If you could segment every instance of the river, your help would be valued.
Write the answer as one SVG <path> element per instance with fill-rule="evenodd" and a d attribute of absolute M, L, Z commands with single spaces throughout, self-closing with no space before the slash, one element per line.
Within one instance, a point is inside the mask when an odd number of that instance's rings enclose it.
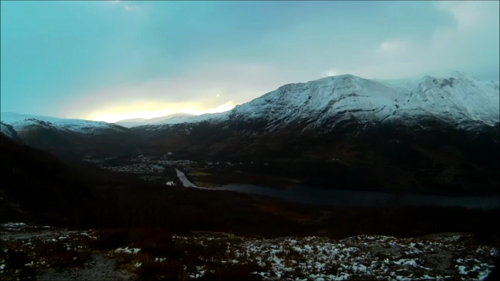
<path fill-rule="evenodd" d="M 176 169 L 176 173 L 184 187 L 212 190 L 225 190 L 267 196 L 307 204 L 329 206 L 366 206 L 370 205 L 391 203 L 396 201 L 396 196 L 393 194 L 381 192 L 356 191 L 341 189 L 301 186 L 285 189 L 277 189 L 255 185 L 243 184 L 231 184 L 216 188 L 209 188 L 199 187 L 190 182 L 182 171 Z M 400 205 L 409 206 L 420 206 L 431 205 L 445 207 L 451 207 L 453 206 L 466 208 L 495 209 L 500 209 L 500 196 L 476 197 L 472 196 L 466 197 L 453 197 L 434 195 L 413 193 L 409 193 L 401 196 L 397 201 Z"/>
<path fill-rule="evenodd" d="M 328 188 L 299 186 L 288 189 L 276 189 L 253 185 L 239 185 L 231 184 L 218 188 L 220 190 L 225 190 L 241 192 L 249 194 L 254 194 L 278 198 L 285 200 L 309 204 L 331 206 L 363 206 L 372 205 L 378 203 L 387 203 L 395 201 L 395 196 L 392 194 L 380 192 L 356 191 Z M 412 193 L 401 196 L 398 201 L 401 205 L 414 206 L 432 205 L 446 207 L 455 206 L 469 208 L 496 209 L 500 208 L 500 196 L 478 197 L 452 197 L 433 195 Z"/>

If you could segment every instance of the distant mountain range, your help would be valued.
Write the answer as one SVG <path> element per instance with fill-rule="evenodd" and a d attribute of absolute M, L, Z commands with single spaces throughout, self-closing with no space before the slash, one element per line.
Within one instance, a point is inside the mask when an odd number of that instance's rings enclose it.
<path fill-rule="evenodd" d="M 108 130 L 121 131 L 120 127 L 130 128 L 140 126 L 149 126 L 151 130 L 156 126 L 204 122 L 202 121 L 220 122 L 228 120 L 268 120 L 270 124 L 266 127 L 270 131 L 288 126 L 288 124 L 307 123 L 310 130 L 325 123 L 332 128 L 343 119 L 354 118 L 361 122 L 384 122 L 402 120 L 406 123 L 418 124 L 423 119 L 439 119 L 449 124 L 460 128 L 485 125 L 493 126 L 499 122 L 499 81 L 482 81 L 454 71 L 450 77 L 442 78 L 426 76 L 418 80 L 370 80 L 351 75 L 332 76 L 304 83 L 288 84 L 249 102 L 237 106 L 232 110 L 223 113 L 209 114 L 198 116 L 185 113 L 178 113 L 150 119 L 141 118 L 122 120 L 112 124 L 104 122 L 18 114 L 9 112 L 1 114 L 3 133 L 8 135 L 12 133 L 4 126 L 9 125 L 13 126 L 15 131 L 23 131 L 34 126 L 53 126 L 66 131 L 90 134 Z"/>
<path fill-rule="evenodd" d="M 305 83 L 288 84 L 251 101 L 240 105 L 227 112 L 197 116 L 182 115 L 161 117 L 149 120 L 125 120 L 112 124 L 97 122 L 2 114 L 2 133 L 35 146 L 56 152 L 77 150 L 79 154 L 104 155 L 128 154 L 136 152 L 159 154 L 169 151 L 194 158 L 275 161 L 279 162 L 332 163 L 368 167 L 375 180 L 416 187 L 456 188 L 463 186 L 487 189 L 498 189 L 499 115 L 499 82 L 478 80 L 460 73 L 454 73 L 447 78 L 426 76 L 412 81 L 395 81 L 371 80 L 351 75 L 332 76 Z"/>
<path fill-rule="evenodd" d="M 176 113 L 174 114 L 148 119 L 141 118 L 121 120 L 114 123 L 127 128 L 138 126 L 148 125 L 163 124 L 175 124 L 183 122 L 190 117 L 197 116 L 192 114 L 182 113 Z"/>

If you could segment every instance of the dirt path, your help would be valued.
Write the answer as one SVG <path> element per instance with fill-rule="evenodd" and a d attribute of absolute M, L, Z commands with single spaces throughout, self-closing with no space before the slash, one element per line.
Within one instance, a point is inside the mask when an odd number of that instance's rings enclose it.
<path fill-rule="evenodd" d="M 38 277 L 38 281 L 62 281 L 73 280 L 77 281 L 100 280 L 127 281 L 136 280 L 135 276 L 131 273 L 123 270 L 116 269 L 116 259 L 108 258 L 102 255 L 94 255 L 91 260 L 90 260 L 85 263 L 83 268 L 69 268 L 61 272 L 57 272 L 56 270 L 51 268 L 47 269 L 43 269 L 41 273 Z"/>
<path fill-rule="evenodd" d="M 45 267 L 46 263 L 41 263 L 36 266 L 38 269 L 36 275 L 36 280 L 45 281 L 56 281 L 79 280 L 83 281 L 94 280 L 131 281 L 137 279 L 134 273 L 117 268 L 117 260 L 102 253 L 98 254 L 94 253 L 91 258 L 78 267 L 71 266 L 60 270 Z M 94 235 L 93 230 L 81 231 L 76 231 L 65 229 L 38 229 L 34 227 L 26 225 L 16 225 L 17 228 L 2 226 L 3 231 L 0 231 L 0 240 L 6 243 L 10 241 L 14 245 L 21 245 L 26 248 L 25 251 L 30 252 L 28 249 L 34 250 L 33 246 L 36 241 L 51 244 L 62 243 L 69 247 L 77 247 L 73 243 L 79 239 L 93 239 Z M 0 257 L 0 280 L 3 277 L 10 278 L 7 276 L 14 277 L 13 275 L 1 276 L 6 265 L 4 259 Z M 1 249 L 6 253 L 13 250 L 20 249 L 17 247 L 7 249 Z M 44 259 L 41 257 L 34 259 L 40 262 Z M 27 263 L 26 267 L 32 266 Z"/>

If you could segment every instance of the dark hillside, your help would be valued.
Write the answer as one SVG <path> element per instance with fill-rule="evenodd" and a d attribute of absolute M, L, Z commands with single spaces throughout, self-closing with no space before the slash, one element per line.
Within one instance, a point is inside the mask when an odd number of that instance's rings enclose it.
<path fill-rule="evenodd" d="M 78 208 L 87 201 L 92 199 L 91 186 L 89 181 L 51 154 L 29 146 L 18 143 L 0 134 L 1 156 L 0 199 L 2 203 L 0 209 L 0 220 L 29 220 L 42 221 L 49 220 L 55 223 L 73 220 L 78 214 Z"/>

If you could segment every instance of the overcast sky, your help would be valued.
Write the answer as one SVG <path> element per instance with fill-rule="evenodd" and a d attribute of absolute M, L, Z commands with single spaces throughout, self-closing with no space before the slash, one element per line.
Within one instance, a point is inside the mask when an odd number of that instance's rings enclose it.
<path fill-rule="evenodd" d="M 448 73 L 455 70 L 483 79 L 499 80 L 499 1 L 450 2 L 408 1 L 386 2 L 341 2 L 337 1 L 307 2 L 261 2 L 157 1 L 153 2 L 111 1 L 37 1 L 29 2 L 1 1 L 1 110 L 29 114 L 111 121 L 140 117 L 150 118 L 177 112 L 201 113 L 225 110 L 273 90 L 286 83 L 304 82 L 327 76 L 348 73 L 368 78 L 401 79 L 430 74 Z"/>

